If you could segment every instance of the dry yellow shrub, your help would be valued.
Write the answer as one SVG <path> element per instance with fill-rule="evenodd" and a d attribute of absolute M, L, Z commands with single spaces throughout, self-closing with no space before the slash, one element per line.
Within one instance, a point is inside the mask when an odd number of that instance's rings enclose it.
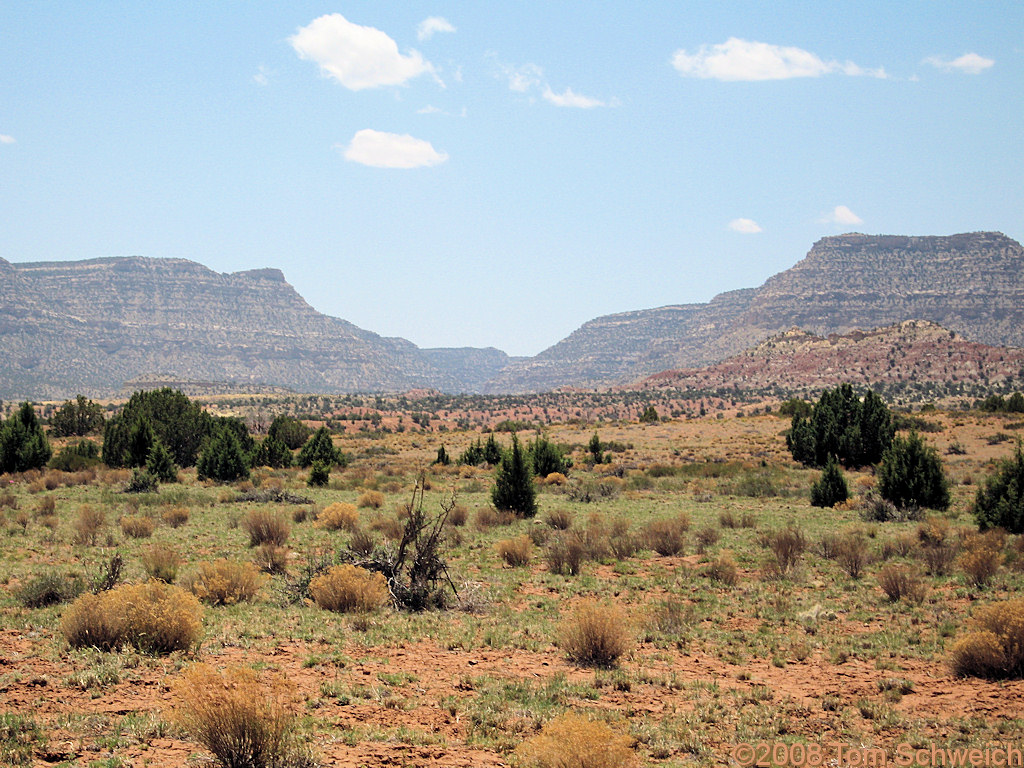
<path fill-rule="evenodd" d="M 971 631 L 956 643 L 952 651 L 951 665 L 955 674 L 963 676 L 974 676 L 992 678 L 1024 678 L 1024 597 L 992 604 L 978 609 L 970 622 Z"/>
<path fill-rule="evenodd" d="M 198 642 L 201 629 L 202 609 L 195 597 L 181 589 L 152 579 L 142 584 L 124 585 L 97 595 L 91 594 L 82 595 L 65 612 L 60 621 L 60 631 L 72 647 L 94 646 L 107 651 L 129 644 L 149 653 L 167 653 L 178 650 L 187 650 Z"/>
<path fill-rule="evenodd" d="M 315 526 L 328 530 L 343 530 L 351 532 L 358 527 L 359 519 L 359 514 L 356 506 L 350 503 L 334 502 L 321 511 L 317 517 Z"/>
<path fill-rule="evenodd" d="M 520 536 L 500 541 L 495 545 L 497 553 L 507 565 L 515 567 L 528 564 L 532 556 L 533 544 L 529 536 L 525 535 Z"/>
<path fill-rule="evenodd" d="M 367 508 L 380 509 L 384 504 L 384 496 L 381 492 L 373 490 L 367 490 L 359 496 L 357 503 L 359 508 Z"/>
<path fill-rule="evenodd" d="M 189 580 L 188 587 L 201 601 L 214 605 L 229 605 L 253 599 L 266 579 L 252 562 L 230 561 L 226 559 L 219 559 L 215 561 L 199 563 L 197 572 Z"/>
<path fill-rule="evenodd" d="M 152 518 L 145 516 L 125 516 L 120 519 L 120 527 L 125 536 L 138 539 L 151 537 L 155 529 L 155 522 Z"/>
<path fill-rule="evenodd" d="M 613 666 L 620 657 L 631 649 L 633 642 L 631 625 L 622 609 L 618 605 L 590 600 L 580 604 L 562 624 L 559 636 L 559 644 L 571 659 L 579 663 L 597 666 Z"/>
<path fill-rule="evenodd" d="M 145 549 L 140 557 L 147 575 L 151 578 L 169 583 L 173 583 L 177 576 L 178 570 L 182 560 L 176 549 L 164 544 L 155 544 Z"/>
<path fill-rule="evenodd" d="M 566 476 L 560 472 L 553 472 L 544 477 L 544 485 L 564 486 L 568 482 Z"/>
<path fill-rule="evenodd" d="M 188 522 L 190 515 L 189 510 L 184 507 L 171 507 L 163 511 L 162 518 L 165 523 L 172 528 L 176 529 L 184 525 Z"/>
<path fill-rule="evenodd" d="M 627 735 L 615 732 L 606 724 L 571 712 L 567 712 L 549 721 L 538 735 L 522 743 L 516 750 L 516 754 L 525 764 L 534 768 L 625 768 L 634 764 L 635 754 L 632 748 L 632 739 Z"/>
<path fill-rule="evenodd" d="M 299 750 L 296 738 L 296 707 L 294 693 L 281 677 L 268 675 L 262 682 L 255 672 L 247 668 L 233 667 L 218 671 L 204 664 L 198 664 L 189 668 L 173 685 L 172 694 L 175 701 L 171 717 L 174 723 L 211 752 L 220 764 L 227 767 L 246 766 L 269 768 L 276 766 L 311 764 L 295 757 Z"/>
<path fill-rule="evenodd" d="M 385 604 L 390 597 L 384 576 L 379 573 L 373 573 L 362 568 L 346 564 L 332 567 L 328 572 L 317 577 L 310 581 L 309 592 L 318 606 L 327 610 L 342 612 L 363 612 L 376 610 Z"/>

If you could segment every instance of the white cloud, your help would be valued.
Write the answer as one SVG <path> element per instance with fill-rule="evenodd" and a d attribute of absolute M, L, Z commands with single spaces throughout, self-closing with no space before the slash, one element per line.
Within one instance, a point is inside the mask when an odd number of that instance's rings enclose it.
<path fill-rule="evenodd" d="M 955 71 L 967 74 L 979 74 L 994 65 L 994 60 L 971 52 L 952 60 L 945 60 L 937 56 L 927 57 L 924 62 L 947 72 Z"/>
<path fill-rule="evenodd" d="M 406 55 L 400 54 L 396 42 L 380 29 L 353 24 L 338 13 L 319 17 L 290 37 L 289 42 L 300 57 L 318 64 L 322 73 L 335 79 L 348 89 L 357 91 L 363 89 L 402 84 L 413 78 L 426 73 L 434 73 L 434 67 L 413 49 Z"/>
<path fill-rule="evenodd" d="M 560 107 L 570 107 L 587 109 L 598 107 L 608 106 L 605 102 L 578 94 L 568 88 L 561 94 L 554 93 L 549 86 L 546 86 L 543 93 L 543 98 L 550 103 Z"/>
<path fill-rule="evenodd" d="M 544 84 L 543 71 L 539 66 L 530 63 L 517 67 L 510 65 L 501 65 L 502 72 L 508 80 L 510 89 L 514 91 L 524 93 L 535 87 L 539 87 Z"/>
<path fill-rule="evenodd" d="M 446 153 L 436 151 L 429 142 L 410 136 L 377 131 L 372 129 L 363 129 L 356 133 L 348 146 L 344 148 L 344 155 L 347 160 L 372 167 L 405 169 L 434 166 L 449 160 Z"/>
<path fill-rule="evenodd" d="M 858 225 L 863 223 L 863 220 L 849 208 L 844 205 L 837 205 L 827 219 L 829 221 L 837 224 L 846 225 Z"/>
<path fill-rule="evenodd" d="M 452 24 L 442 17 L 429 17 L 420 23 L 417 28 L 417 36 L 420 41 L 428 40 L 436 33 L 453 33 L 457 31 Z"/>
<path fill-rule="evenodd" d="M 737 232 L 745 234 L 756 234 L 763 231 L 762 227 L 753 220 L 748 218 L 738 218 L 729 222 L 729 228 Z"/>
<path fill-rule="evenodd" d="M 0 144 L 12 144 L 16 143 L 15 137 L 8 135 L 0 134 Z"/>
<path fill-rule="evenodd" d="M 562 93 L 555 93 L 547 81 L 542 68 L 535 64 L 529 63 L 518 66 L 499 63 L 500 77 L 507 79 L 510 89 L 519 93 L 527 93 L 535 89 L 540 90 L 542 98 L 555 106 L 588 109 L 598 107 L 618 106 L 618 101 L 614 99 L 608 102 L 593 98 L 577 93 L 570 88 L 566 88 Z"/>
<path fill-rule="evenodd" d="M 254 83 L 260 86 L 264 86 L 268 85 L 271 72 L 269 69 L 262 65 L 258 67 L 257 73 L 253 75 L 252 80 Z"/>
<path fill-rule="evenodd" d="M 782 46 L 730 37 L 725 43 L 709 46 L 704 44 L 692 55 L 683 49 L 677 50 L 672 57 L 672 64 L 681 76 L 728 81 L 753 81 L 776 80 L 803 77 L 815 77 L 836 72 L 851 75 L 866 75 L 883 78 L 887 76 L 883 69 L 865 69 L 851 62 L 824 61 L 813 53 L 799 48 Z"/>

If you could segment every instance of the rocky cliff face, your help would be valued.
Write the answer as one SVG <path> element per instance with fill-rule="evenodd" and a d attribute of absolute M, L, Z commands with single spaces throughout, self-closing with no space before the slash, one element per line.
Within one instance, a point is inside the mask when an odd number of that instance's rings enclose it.
<path fill-rule="evenodd" d="M 487 386 L 489 391 L 532 391 L 567 385 L 625 382 L 663 370 L 705 365 L 734 355 L 769 337 L 794 326 L 822 335 L 875 328 L 914 319 L 934 321 L 970 340 L 995 345 L 1024 346 L 1024 247 L 1001 233 L 980 232 L 942 237 L 874 236 L 854 234 L 825 238 L 815 243 L 808 255 L 792 268 L 769 279 L 761 287 L 722 294 L 705 305 L 661 308 L 599 318 L 586 324 L 568 338 L 528 361 L 511 365 Z"/>
<path fill-rule="evenodd" d="M 95 397 L 117 394 L 123 381 L 150 374 L 191 379 L 272 384 L 306 392 L 395 391 L 420 387 L 462 392 L 466 385 L 407 340 L 381 337 L 344 321 L 317 313 L 289 286 L 280 270 L 268 269 L 222 275 L 188 260 L 132 257 L 69 262 L 0 264 L 0 342 L 6 353 L 0 360 L 0 398 L 66 398 L 78 392 Z M 490 377 L 506 362 L 492 353 L 478 360 L 478 369 Z"/>

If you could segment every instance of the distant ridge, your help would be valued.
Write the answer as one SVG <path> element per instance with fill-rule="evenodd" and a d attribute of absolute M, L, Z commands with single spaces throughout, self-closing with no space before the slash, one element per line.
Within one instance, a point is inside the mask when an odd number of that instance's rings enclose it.
<path fill-rule="evenodd" d="M 511 364 L 485 386 L 488 392 L 542 391 L 567 386 L 626 383 L 666 369 L 702 366 L 732 356 L 777 333 L 796 326 L 818 335 L 847 332 L 860 328 L 877 328 L 912 319 L 932 320 L 970 340 L 993 345 L 1024 346 L 1024 247 L 999 232 L 979 232 L 946 236 L 902 236 L 850 234 L 820 239 L 802 261 L 756 288 L 721 293 L 708 303 L 665 307 L 596 318 L 534 358 Z"/>
<path fill-rule="evenodd" d="M 943 236 L 844 235 L 820 239 L 800 262 L 757 287 L 724 292 L 705 304 L 680 304 L 595 318 L 534 358 L 512 358 L 495 348 L 421 349 L 405 339 L 384 337 L 314 310 L 274 268 L 220 274 L 187 259 L 105 258 L 73 262 L 0 263 L 0 399 L 62 399 L 80 393 L 93 397 L 116 397 L 123 383 L 154 375 L 181 381 L 220 383 L 243 392 L 270 386 L 311 393 L 438 391 L 449 393 L 522 393 L 568 387 L 594 388 L 632 382 L 665 370 L 701 367 L 725 359 L 796 326 L 821 337 L 920 319 L 937 323 L 969 341 L 996 346 L 1024 347 L 1024 247 L 997 231 Z"/>
<path fill-rule="evenodd" d="M 992 346 L 969 341 L 935 323 L 913 320 L 878 329 L 820 337 L 795 328 L 770 338 L 741 353 L 706 367 L 665 371 L 646 378 L 624 389 L 657 389 L 763 391 L 774 389 L 780 393 L 793 394 L 816 392 L 846 382 L 865 387 L 883 388 L 911 384 L 919 391 L 936 384 L 935 392 L 966 391 L 1009 384 L 1018 388 L 1024 380 L 1024 349 Z"/>
<path fill-rule="evenodd" d="M 116 396 L 123 382 L 153 374 L 185 380 L 234 382 L 243 391 L 248 385 L 277 386 L 304 392 L 389 391 L 423 388 L 462 392 L 463 382 L 435 365 L 430 356 L 405 339 L 385 338 L 314 310 L 295 291 L 278 269 L 259 269 L 222 275 L 189 260 L 124 257 L 80 261 L 13 264 L 0 259 L 0 343 L 6 354 L 0 356 L 0 398 L 62 399 L 79 392 L 91 396 Z M 478 375 L 492 376 L 508 359 L 492 351 L 475 357 Z M 471 353 L 454 351 L 448 354 L 452 364 Z"/>

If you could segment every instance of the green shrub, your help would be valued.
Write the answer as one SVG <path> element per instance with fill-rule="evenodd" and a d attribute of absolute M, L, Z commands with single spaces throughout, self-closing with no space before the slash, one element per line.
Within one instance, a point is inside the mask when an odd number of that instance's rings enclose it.
<path fill-rule="evenodd" d="M 85 587 L 84 581 L 80 576 L 67 574 L 54 570 L 47 570 L 28 579 L 15 590 L 14 597 L 23 606 L 27 608 L 38 608 L 61 603 L 74 599 L 84 591 Z"/>
<path fill-rule="evenodd" d="M 811 502 L 812 506 L 827 508 L 845 501 L 849 498 L 849 491 L 847 483 L 834 456 L 829 456 L 825 466 L 819 479 L 811 486 Z"/>
<path fill-rule="evenodd" d="M 511 511 L 523 517 L 532 517 L 537 514 L 536 491 L 533 482 L 532 472 L 515 434 L 512 434 L 512 449 L 500 459 L 496 472 L 495 486 L 492 493 L 492 502 L 497 509 Z"/>
<path fill-rule="evenodd" d="M 927 446 L 915 431 L 906 438 L 896 437 L 885 451 L 878 469 L 878 488 L 881 495 L 899 508 L 924 507 L 940 510 L 948 508 L 950 501 L 948 483 L 943 470 L 941 460 L 933 447 Z"/>
<path fill-rule="evenodd" d="M 313 434 L 302 448 L 298 455 L 297 462 L 301 467 L 310 467 L 316 462 L 325 463 L 329 468 L 337 465 L 343 467 L 347 465 L 347 457 L 338 449 L 334 447 L 330 431 L 326 427 L 322 427 Z"/>
<path fill-rule="evenodd" d="M 1002 462 L 994 475 L 986 480 L 983 486 L 977 492 L 972 510 L 980 528 L 984 530 L 999 527 L 1011 533 L 1018 534 L 1024 533 L 1024 453 L 1021 442 L 1017 441 L 1013 459 Z"/>

